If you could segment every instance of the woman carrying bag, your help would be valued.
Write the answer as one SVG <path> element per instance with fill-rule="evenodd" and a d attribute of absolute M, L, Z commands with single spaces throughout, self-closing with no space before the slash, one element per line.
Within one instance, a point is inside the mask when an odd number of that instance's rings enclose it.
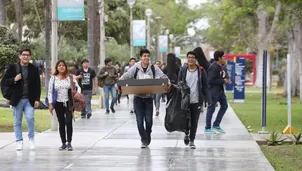
<path fill-rule="evenodd" d="M 59 60 L 56 64 L 54 73 L 49 82 L 48 98 L 49 104 L 49 110 L 53 115 L 53 110 L 55 110 L 58 119 L 59 125 L 59 129 L 62 146 L 58 150 L 65 150 L 72 151 L 73 149 L 71 144 L 73 131 L 72 121 L 74 116 L 73 117 L 74 108 L 73 103 L 74 105 L 74 96 L 73 87 L 77 87 L 77 94 L 80 94 L 81 90 L 75 78 L 74 80 L 68 73 L 67 63 L 63 60 Z M 66 139 L 66 126 L 67 128 L 67 142 Z"/>

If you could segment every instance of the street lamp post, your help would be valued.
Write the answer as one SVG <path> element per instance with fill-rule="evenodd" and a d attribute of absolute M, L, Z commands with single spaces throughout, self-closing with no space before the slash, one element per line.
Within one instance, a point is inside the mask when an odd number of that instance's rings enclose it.
<path fill-rule="evenodd" d="M 171 46 L 169 48 L 170 50 L 169 49 L 170 53 L 173 53 L 173 45 L 174 39 L 173 41 L 174 35 L 172 34 L 169 35 L 170 43 L 169 45 Z"/>
<path fill-rule="evenodd" d="M 161 60 L 160 56 L 159 41 L 159 37 L 161 28 L 161 24 L 160 23 L 161 17 L 159 16 L 157 17 L 156 18 L 158 26 L 157 35 L 157 60 Z"/>
<path fill-rule="evenodd" d="M 135 3 L 135 0 L 127 0 L 127 2 L 130 8 L 130 58 L 134 57 L 133 56 L 133 7 Z"/>
<path fill-rule="evenodd" d="M 150 18 L 152 14 L 152 10 L 148 8 L 147 10 L 146 8 L 145 14 L 147 17 L 147 49 L 150 50 L 150 49 L 151 45 L 150 47 L 151 42 L 150 37 Z"/>

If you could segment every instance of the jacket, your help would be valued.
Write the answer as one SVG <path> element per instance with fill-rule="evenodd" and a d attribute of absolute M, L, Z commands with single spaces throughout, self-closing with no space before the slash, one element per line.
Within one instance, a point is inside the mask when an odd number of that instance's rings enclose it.
<path fill-rule="evenodd" d="M 153 73 L 151 68 L 151 64 L 150 63 L 145 73 L 141 65 L 141 62 L 138 62 L 125 73 L 121 76 L 119 80 L 132 79 L 133 79 L 136 72 L 137 71 L 137 74 L 136 79 L 152 79 L 153 77 Z M 155 72 L 154 75 L 156 79 L 161 78 L 168 78 L 158 67 L 154 65 Z M 150 94 L 146 94 L 144 95 L 134 95 L 136 96 L 144 98 L 152 98 L 152 95 Z M 137 67 L 138 68 L 138 72 L 137 69 Z"/>
<path fill-rule="evenodd" d="M 208 84 L 206 70 L 205 72 L 204 68 L 200 69 L 200 66 L 197 66 L 198 70 L 198 78 L 199 96 L 199 103 L 202 104 L 203 104 L 203 102 L 210 104 L 212 104 L 212 100 L 211 96 L 209 92 L 209 86 Z M 181 81 L 184 83 L 186 83 L 186 77 L 188 68 L 189 67 L 186 66 L 182 67 L 179 74 L 178 75 L 178 79 L 179 83 Z M 202 75 L 201 73 L 202 71 Z"/>
<path fill-rule="evenodd" d="M 224 81 L 223 72 L 226 72 L 221 68 L 223 67 L 219 65 L 215 62 L 213 62 L 207 70 L 208 77 L 208 81 L 210 89 L 210 91 L 212 95 L 216 93 L 224 92 Z"/>
<path fill-rule="evenodd" d="M 110 86 L 115 85 L 117 77 L 117 73 L 115 68 L 112 66 L 109 68 L 108 69 L 105 65 L 105 67 L 103 67 L 100 71 L 98 75 L 98 79 L 100 79 L 104 81 L 104 85 L 106 86 Z M 110 73 L 107 75 L 103 74 L 106 72 Z M 109 74 L 113 74 L 113 77 L 110 77 Z"/>
<path fill-rule="evenodd" d="M 12 89 L 12 95 L 10 101 L 9 99 L 9 104 L 13 106 L 17 106 L 22 96 L 23 90 L 23 81 L 22 79 L 18 81 L 15 84 L 14 77 L 20 73 L 16 73 L 16 65 L 14 64 L 10 64 L 3 78 L 4 80 L 5 78 L 5 85 L 11 87 Z M 28 96 L 30 104 L 34 107 L 35 100 L 36 101 L 40 101 L 41 90 L 40 77 L 38 69 L 33 64 L 29 63 L 28 66 Z M 19 66 L 21 71 L 22 70 L 21 66 Z"/>

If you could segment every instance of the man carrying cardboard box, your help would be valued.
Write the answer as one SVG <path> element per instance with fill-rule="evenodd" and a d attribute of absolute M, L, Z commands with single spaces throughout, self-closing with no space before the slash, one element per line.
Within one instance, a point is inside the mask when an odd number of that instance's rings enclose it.
<path fill-rule="evenodd" d="M 141 137 L 141 141 L 142 143 L 141 148 L 145 148 L 150 144 L 151 140 L 151 136 L 153 121 L 153 94 L 135 94 L 134 97 L 134 105 L 138 130 Z M 131 79 L 143 79 L 168 78 L 158 67 L 151 64 L 150 59 L 150 54 L 149 50 L 145 49 L 140 50 L 140 62 L 137 63 L 132 67 L 125 73 L 123 74 L 119 80 Z M 146 129 L 144 126 L 144 120 L 145 121 Z"/>

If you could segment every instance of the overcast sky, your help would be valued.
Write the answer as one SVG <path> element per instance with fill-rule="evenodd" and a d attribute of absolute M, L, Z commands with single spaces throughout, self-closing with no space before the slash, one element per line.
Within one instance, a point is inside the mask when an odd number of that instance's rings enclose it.
<path fill-rule="evenodd" d="M 207 28 L 209 26 L 208 23 L 207 19 L 202 19 L 194 25 L 198 28 Z M 197 6 L 195 5 L 200 5 L 200 4 L 205 2 L 208 0 L 188 0 L 189 5 L 192 7 Z M 188 34 L 192 36 L 193 35 L 195 34 L 195 31 L 192 29 L 188 29 Z"/>

